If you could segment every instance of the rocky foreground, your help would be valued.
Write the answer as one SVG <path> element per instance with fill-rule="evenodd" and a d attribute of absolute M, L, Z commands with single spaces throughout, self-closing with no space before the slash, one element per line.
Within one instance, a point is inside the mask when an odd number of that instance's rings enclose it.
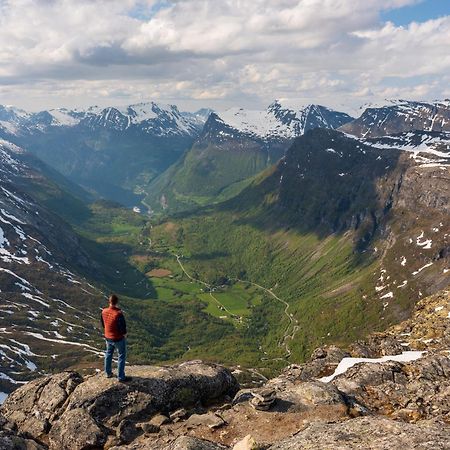
<path fill-rule="evenodd" d="M 134 380 L 126 384 L 98 375 L 83 378 L 75 372 L 65 372 L 38 379 L 25 385 L 10 395 L 0 411 L 0 449 L 54 450 L 75 449 L 213 450 L 226 449 L 242 450 L 259 449 L 282 450 L 305 449 L 324 450 L 333 449 L 450 449 L 450 292 L 444 292 L 419 302 L 412 318 L 383 333 L 374 334 L 365 342 L 357 342 L 347 350 L 331 347 L 318 348 L 306 364 L 288 366 L 281 375 L 258 387 L 242 390 L 231 372 L 221 366 L 192 361 L 169 367 L 136 366 L 128 369 Z"/>

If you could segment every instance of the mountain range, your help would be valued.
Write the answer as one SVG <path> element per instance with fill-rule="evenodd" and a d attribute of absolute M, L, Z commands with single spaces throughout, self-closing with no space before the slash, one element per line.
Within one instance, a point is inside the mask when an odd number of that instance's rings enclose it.
<path fill-rule="evenodd" d="M 400 101 L 380 107 L 369 107 L 358 119 L 318 105 L 292 109 L 277 101 L 261 112 L 241 109 L 184 113 L 174 107 L 148 103 L 119 108 L 58 109 L 33 114 L 10 107 L 0 107 L 1 192 L 0 277 L 1 283 L 0 392 L 6 393 L 42 372 L 76 366 L 99 367 L 100 346 L 97 314 L 107 292 L 114 291 L 122 296 L 132 331 L 130 341 L 134 362 L 203 358 L 257 368 L 269 375 L 289 362 L 304 361 L 315 347 L 336 342 L 344 345 L 407 318 L 417 301 L 450 285 L 450 131 L 447 127 L 450 105 L 448 101 L 429 103 Z M 131 207 L 149 211 L 150 216 L 132 212 Z"/>
<path fill-rule="evenodd" d="M 119 201 L 128 206 L 139 205 L 144 187 L 157 175 L 174 163 L 185 150 L 190 147 L 198 135 L 204 122 L 206 112 L 181 114 L 175 106 L 152 103 L 142 103 L 122 108 L 105 108 L 91 107 L 84 110 L 57 109 L 35 113 L 30 113 L 10 107 L 0 107 L 0 136 L 30 151 L 56 170 L 94 195 Z"/>
<path fill-rule="evenodd" d="M 211 114 L 208 119 L 200 135 L 190 150 L 175 164 L 153 181 L 147 189 L 148 195 L 145 201 L 155 211 L 167 209 L 173 211 L 187 209 L 219 200 L 224 200 L 231 197 L 244 187 L 250 178 L 282 157 L 295 138 L 316 127 L 335 129 L 352 120 L 349 115 L 317 105 L 309 105 L 297 108 L 288 107 L 275 100 L 266 110 L 259 111 L 237 108 Z"/>

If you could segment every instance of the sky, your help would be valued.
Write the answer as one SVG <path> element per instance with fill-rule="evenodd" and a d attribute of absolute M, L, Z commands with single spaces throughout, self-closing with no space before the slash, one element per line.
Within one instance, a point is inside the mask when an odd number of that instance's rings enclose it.
<path fill-rule="evenodd" d="M 177 104 L 183 111 L 211 107 L 218 110 L 236 106 L 248 108 L 264 108 L 277 98 L 295 105 L 318 103 L 352 113 L 366 103 L 382 103 L 387 99 L 429 100 L 450 98 L 450 0 L 139 0 L 0 0 L 0 104 L 14 105 L 28 110 L 40 110 L 58 107 L 74 107 L 123 105 L 147 101 Z"/>

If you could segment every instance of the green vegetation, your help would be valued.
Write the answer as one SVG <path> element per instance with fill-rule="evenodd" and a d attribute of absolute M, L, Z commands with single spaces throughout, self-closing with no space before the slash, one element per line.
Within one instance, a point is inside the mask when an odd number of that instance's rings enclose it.
<path fill-rule="evenodd" d="M 236 336 L 248 349 L 255 345 L 254 352 L 256 358 L 259 345 L 273 358 L 282 357 L 286 351 L 278 345 L 290 323 L 284 312 L 285 306 L 260 289 L 233 280 L 237 278 L 259 283 L 265 288 L 272 288 L 277 295 L 291 305 L 288 312 L 296 318 L 301 331 L 297 332 L 290 346 L 293 361 L 300 361 L 307 357 L 313 348 L 327 342 L 349 342 L 363 335 L 368 327 L 376 325 L 380 305 L 363 302 L 362 295 L 364 285 L 370 282 L 374 264 L 360 264 L 354 254 L 351 239 L 345 236 L 331 236 L 323 240 L 312 233 L 303 235 L 293 230 L 273 232 L 261 229 L 244 221 L 242 216 L 233 217 L 228 212 L 214 211 L 207 215 L 190 217 L 179 221 L 176 230 L 165 223 L 153 228 L 151 234 L 154 248 L 158 248 L 161 252 L 174 250 L 184 255 L 183 264 L 189 272 L 214 286 L 220 286 L 224 280 L 232 279 L 230 286 L 213 294 L 232 313 L 243 317 L 245 326 L 236 328 Z M 208 293 L 198 296 L 209 304 L 205 311 L 214 316 L 226 315 L 217 306 Z M 261 366 L 261 360 L 254 359 L 252 365 Z M 182 245 L 176 238 L 183 235 Z"/>
<path fill-rule="evenodd" d="M 215 155 L 208 167 L 193 164 L 194 152 L 186 155 L 180 177 L 174 181 L 172 193 L 185 202 L 194 199 L 198 207 L 195 212 L 176 214 L 166 221 L 148 220 L 111 202 L 98 202 L 90 205 L 86 213 L 71 222 L 83 239 L 82 245 L 99 265 L 95 278 L 107 291 L 114 290 L 121 296 L 130 321 L 131 356 L 134 362 L 153 362 L 197 358 L 275 370 L 285 365 L 287 360 L 300 363 L 318 346 L 328 343 L 346 344 L 385 326 L 396 317 L 383 313 L 383 304 L 374 294 L 375 275 L 380 263 L 361 244 L 364 240 L 374 242 L 376 216 L 366 211 L 377 211 L 379 200 L 374 186 L 390 161 L 388 152 L 382 158 L 364 157 L 356 143 L 342 141 L 337 133 L 321 131 L 304 140 L 288 154 L 285 164 L 270 168 L 252 179 L 230 181 L 232 166 L 221 160 L 220 171 L 227 180 L 224 185 L 220 177 L 209 186 L 204 176 L 225 153 L 206 148 Z M 336 152 L 346 150 L 348 154 L 331 161 L 319 153 L 329 146 L 330 137 Z M 198 206 L 218 196 L 241 192 L 237 196 L 214 206 Z M 360 222 L 355 233 L 352 223 L 356 220 Z M 248 167 L 242 162 L 243 171 L 242 176 Z"/>
<path fill-rule="evenodd" d="M 252 182 L 250 178 L 268 166 L 268 155 L 254 143 L 245 143 L 247 147 L 229 148 L 225 149 L 221 146 L 197 144 L 185 154 L 183 158 L 171 167 L 152 182 L 147 189 L 148 195 L 144 201 L 158 212 L 161 208 L 160 200 L 163 195 L 167 207 L 172 212 L 191 209 L 226 200 L 236 195 Z"/>

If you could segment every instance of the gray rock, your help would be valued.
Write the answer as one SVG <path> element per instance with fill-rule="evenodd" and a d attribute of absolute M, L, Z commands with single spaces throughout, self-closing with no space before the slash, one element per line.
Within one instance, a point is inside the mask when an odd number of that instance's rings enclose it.
<path fill-rule="evenodd" d="M 345 404 L 345 401 L 342 395 L 335 386 L 318 381 L 311 381 L 297 384 L 288 391 L 289 396 L 295 397 L 302 403 L 306 405 L 316 406 L 319 405 L 326 405 Z"/>
<path fill-rule="evenodd" d="M 362 417 L 339 423 L 314 423 L 293 437 L 271 446 L 269 450 L 332 450 L 394 450 L 403 449 L 426 450 L 450 450 L 450 428 L 445 427 L 410 424 L 379 417 Z"/>
<path fill-rule="evenodd" d="M 222 450 L 227 448 L 227 447 L 208 441 L 188 436 L 182 436 L 178 438 L 174 442 L 162 450 Z"/>
<path fill-rule="evenodd" d="M 351 397 L 374 413 L 385 414 L 407 421 L 413 421 L 443 417 L 450 414 L 450 360 L 447 355 L 431 354 L 409 363 L 392 362 L 376 363 L 359 363 L 334 379 L 332 383 L 341 391 Z"/>
<path fill-rule="evenodd" d="M 81 408 L 77 408 L 64 413 L 61 419 L 55 422 L 49 434 L 50 449 L 55 450 L 85 450 L 102 446 L 106 441 L 108 433 L 106 429 L 98 425 L 88 412 Z"/>
<path fill-rule="evenodd" d="M 158 433 L 160 430 L 160 426 L 157 425 L 151 422 L 146 422 L 148 423 L 144 423 L 140 424 L 141 427 L 144 432 L 144 433 L 151 434 Z"/>
<path fill-rule="evenodd" d="M 250 401 L 250 405 L 255 409 L 265 411 L 269 410 L 276 400 L 276 393 L 274 389 L 270 387 L 267 387 L 252 391 L 253 398 Z"/>
<path fill-rule="evenodd" d="M 7 433 L 0 430 L 0 449 L 3 450 L 45 450 L 45 448 L 33 440 L 24 438 L 16 435 L 12 433 Z"/>
<path fill-rule="evenodd" d="M 150 423 L 159 427 L 170 422 L 170 418 L 162 414 L 156 414 L 150 421 Z"/>
<path fill-rule="evenodd" d="M 67 400 L 76 387 L 83 381 L 80 375 L 74 372 L 65 372 L 49 376 L 32 381 L 10 394 L 2 406 L 2 413 L 7 419 L 15 424 L 21 432 L 29 433 L 32 436 L 37 439 L 48 432 L 53 422 L 63 411 Z"/>
<path fill-rule="evenodd" d="M 145 419 L 150 415 L 160 412 L 167 412 L 181 407 L 194 405 L 198 402 L 215 400 L 223 397 L 228 394 L 234 394 L 238 389 L 237 382 L 228 369 L 221 366 L 193 361 L 170 367 L 138 366 L 132 366 L 127 369 L 129 375 L 133 377 L 130 383 L 118 383 L 114 380 L 104 378 L 100 376 L 89 378 L 73 392 L 67 406 L 68 410 L 79 407 L 88 408 L 91 415 L 98 421 L 108 426 L 116 426 L 124 419 L 136 420 Z"/>
<path fill-rule="evenodd" d="M 223 418 L 213 413 L 206 414 L 192 414 L 186 422 L 186 428 L 194 428 L 200 426 L 206 426 L 211 429 L 217 429 L 227 424 L 223 419 Z"/>
<path fill-rule="evenodd" d="M 188 407 L 203 402 L 212 402 L 236 393 L 238 389 L 237 381 L 225 367 L 194 361 L 168 367 L 130 366 L 127 373 L 134 378 L 128 383 L 119 383 L 115 380 L 99 375 L 83 379 L 77 373 L 67 372 L 38 379 L 23 386 L 10 395 L 2 408 L 2 412 L 7 419 L 17 426 L 19 432 L 26 432 L 35 439 L 43 441 L 48 437 L 52 448 L 60 450 L 68 450 L 102 446 L 106 441 L 108 434 L 117 434 L 121 442 L 129 442 L 135 433 L 130 431 L 129 423 L 147 419 L 156 413 L 172 411 L 184 406 Z"/>
<path fill-rule="evenodd" d="M 336 387 L 331 384 L 324 383 L 316 380 L 303 382 L 299 381 L 293 382 L 284 382 L 278 385 L 277 394 L 278 401 L 274 409 L 275 411 L 286 412 L 303 412 L 307 410 L 312 410 L 319 406 L 323 407 L 328 406 L 333 409 L 333 413 L 337 416 L 345 416 L 348 408 L 347 401 L 345 397 Z"/>
<path fill-rule="evenodd" d="M 129 420 L 125 419 L 119 425 L 116 430 L 116 435 L 120 442 L 121 443 L 130 443 L 138 436 L 139 432 L 137 429 L 135 424 Z"/>
<path fill-rule="evenodd" d="M 7 421 L 7 419 L 0 415 L 0 450 L 44 450 L 44 447 L 33 440 L 27 438 L 23 436 L 18 435 L 16 428 L 12 423 Z"/>
<path fill-rule="evenodd" d="M 188 414 L 186 410 L 187 409 L 181 408 L 169 414 L 171 415 L 169 415 L 171 421 L 177 421 L 181 419 L 184 419 Z"/>

